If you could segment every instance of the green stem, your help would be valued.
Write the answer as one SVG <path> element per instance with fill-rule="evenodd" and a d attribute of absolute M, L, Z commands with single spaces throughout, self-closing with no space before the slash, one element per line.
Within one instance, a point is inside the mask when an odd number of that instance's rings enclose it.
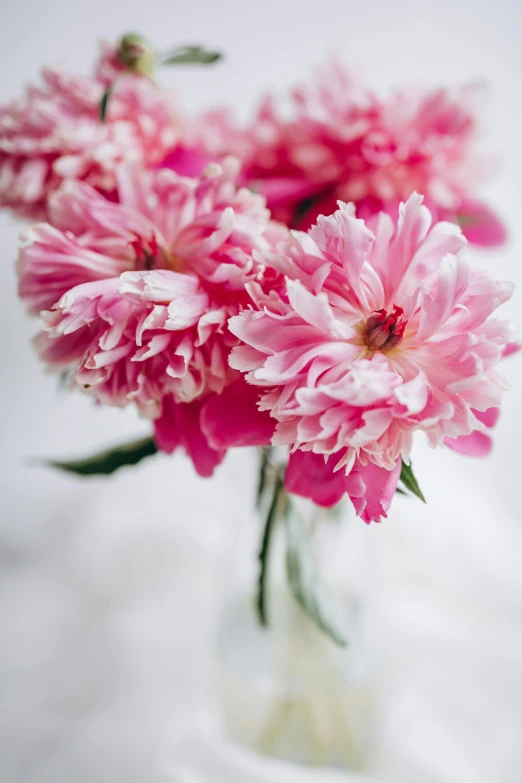
<path fill-rule="evenodd" d="M 267 589 L 268 565 L 272 534 L 275 523 L 280 515 L 283 516 L 286 511 L 287 499 L 284 487 L 284 473 L 279 471 L 275 479 L 272 500 L 267 514 L 259 553 L 258 557 L 260 565 L 256 603 L 257 612 L 261 626 L 267 627 L 268 623 L 267 608 Z"/>
<path fill-rule="evenodd" d="M 261 457 L 258 483 L 256 495 L 256 509 L 260 509 L 262 502 L 267 483 L 268 473 L 270 466 L 271 446 L 260 448 L 260 453 Z"/>

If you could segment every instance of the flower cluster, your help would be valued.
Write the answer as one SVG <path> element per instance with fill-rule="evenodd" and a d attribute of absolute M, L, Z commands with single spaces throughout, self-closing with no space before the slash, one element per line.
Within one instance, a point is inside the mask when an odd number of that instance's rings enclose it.
<path fill-rule="evenodd" d="M 115 177 L 116 168 L 122 163 L 142 165 L 148 167 L 160 164 L 182 135 L 182 124 L 171 96 L 162 92 L 145 76 L 124 73 L 123 65 L 117 60 L 115 47 L 104 46 L 92 76 L 84 77 L 57 67 L 42 69 L 42 86 L 29 87 L 24 97 L 0 108 L 0 206 L 12 208 L 20 215 L 38 219 L 47 217 L 47 199 L 65 179 L 80 179 L 112 197 L 116 186 Z M 114 85 L 105 123 L 100 122 L 100 100 L 110 85 Z"/>
<path fill-rule="evenodd" d="M 220 392 L 239 375 L 228 366 L 228 355 L 236 340 L 227 328 L 227 320 L 246 305 L 245 283 L 259 275 L 253 252 L 267 252 L 280 231 L 272 226 L 262 198 L 234 185 L 235 165 L 227 160 L 225 171 L 215 163 L 201 178 L 191 180 L 166 169 L 148 172 L 134 168 L 121 168 L 117 175 L 117 203 L 109 200 L 85 183 L 67 182 L 49 198 L 49 223 L 38 224 L 27 231 L 18 261 L 20 295 L 32 313 L 41 313 L 42 329 L 35 342 L 42 359 L 56 369 L 69 370 L 72 384 L 83 388 L 104 404 L 123 406 L 133 401 L 143 415 L 154 420 L 157 443 L 168 452 L 182 444 L 189 451 L 199 472 L 207 476 L 224 454 L 219 449 L 211 454 L 196 425 L 203 400 Z"/>
<path fill-rule="evenodd" d="M 473 145 L 476 125 L 471 105 L 473 89 L 417 95 L 401 92 L 382 102 L 336 64 L 323 83 L 293 92 L 294 117 L 282 120 L 270 102 L 265 103 L 251 129 L 239 131 L 219 111 L 182 126 L 168 98 L 144 73 L 126 71 L 112 49 L 106 49 L 90 80 L 51 70 L 44 71 L 45 85 L 0 112 L 0 204 L 45 219 L 25 232 L 18 263 L 20 297 L 42 324 L 35 341 L 40 357 L 103 405 L 134 405 L 152 424 L 156 446 L 168 452 L 184 448 L 200 474 L 208 477 L 230 447 L 274 445 L 288 450 L 285 490 L 330 507 L 347 494 L 366 523 L 386 516 L 403 470 L 408 467 L 415 433 L 421 431 L 431 444 L 478 456 L 488 453 L 505 382 L 498 368 L 501 359 L 518 348 L 510 325 L 493 314 L 511 295 L 512 287 L 464 261 L 459 252 L 467 240 L 489 245 L 502 241 L 504 229 L 489 210 L 471 199 L 483 171 Z M 105 124 L 99 118 L 99 104 L 111 84 L 114 88 Z"/>
<path fill-rule="evenodd" d="M 489 207 L 474 199 L 475 188 L 490 174 L 491 162 L 477 148 L 477 100 L 482 90 L 477 84 L 453 90 L 441 89 L 430 92 L 399 91 L 382 100 L 367 88 L 341 63 L 334 61 L 320 73 L 317 82 L 293 89 L 289 96 L 290 116 L 270 96 L 263 102 L 250 126 L 243 130 L 238 128 L 224 115 L 213 114 L 211 118 L 220 130 L 221 149 L 236 154 L 244 161 L 244 178 L 265 195 L 275 216 L 296 228 L 305 229 L 314 223 L 318 215 L 333 213 L 338 199 L 356 204 L 358 216 L 366 218 L 384 210 L 396 217 L 399 204 L 414 192 L 422 193 L 437 219 L 451 220 L 460 224 L 469 242 L 492 247 L 505 241 L 505 229 Z"/>
<path fill-rule="evenodd" d="M 396 487 L 402 460 L 409 460 L 415 431 L 422 431 L 433 446 L 445 444 L 472 455 L 485 450 L 480 436 L 492 425 L 506 384 L 497 366 L 514 339 L 509 323 L 489 316 L 512 294 L 512 284 L 499 282 L 491 275 L 471 266 L 458 255 L 465 240 L 458 226 L 448 222 L 432 223 L 432 216 L 416 193 L 400 206 L 398 222 L 381 212 L 373 231 L 354 215 L 353 206 L 342 203 L 333 215 L 321 218 L 307 233 L 295 231 L 266 260 L 284 279 L 281 288 L 267 293 L 255 282 L 246 285 L 254 304 L 229 321 L 232 332 L 242 343 L 231 352 L 230 364 L 262 391 L 259 409 L 270 413 L 276 426 L 271 443 L 290 446 L 294 453 L 288 478 L 291 491 L 310 497 L 319 504 L 333 505 L 346 491 L 366 522 L 385 514 Z M 229 427 L 213 436 L 214 445 L 234 445 Z M 322 482 L 312 480 L 319 470 Z"/>

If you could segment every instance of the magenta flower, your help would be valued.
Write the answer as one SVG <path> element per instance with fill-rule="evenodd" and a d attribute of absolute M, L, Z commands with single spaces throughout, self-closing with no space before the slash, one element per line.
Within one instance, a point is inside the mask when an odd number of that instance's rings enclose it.
<path fill-rule="evenodd" d="M 226 172 L 214 164 L 201 179 L 187 179 L 167 170 L 153 172 L 125 169 L 118 172 L 118 203 L 113 203 L 84 183 L 68 182 L 48 200 L 51 224 L 39 224 L 28 231 L 19 258 L 20 295 L 31 311 L 41 315 L 43 329 L 35 341 L 41 356 L 51 367 L 70 371 L 73 385 L 87 390 L 101 403 L 120 406 L 135 403 L 142 414 L 155 421 L 158 446 L 170 451 L 180 444 L 192 455 L 196 468 L 206 475 L 225 452 L 221 449 L 209 450 L 199 428 L 200 409 L 205 399 L 220 392 L 239 375 L 228 366 L 228 353 L 237 341 L 227 329 L 227 320 L 248 302 L 244 283 L 260 275 L 253 257 L 255 251 L 267 253 L 274 237 L 280 237 L 282 229 L 272 228 L 262 198 L 234 185 L 235 167 L 229 161 Z"/>
<path fill-rule="evenodd" d="M 23 98 L 0 108 L 0 206 L 12 208 L 20 214 L 34 218 L 47 218 L 47 197 L 58 188 L 64 179 L 77 178 L 106 193 L 111 193 L 116 189 L 115 169 L 122 163 L 152 166 L 159 164 L 172 149 L 180 137 L 181 125 L 170 97 L 163 93 L 145 76 L 122 74 L 123 66 L 118 64 L 114 48 L 104 47 L 93 76 L 85 77 L 70 73 L 60 68 L 45 68 L 42 72 L 42 86 L 29 88 Z M 120 74 L 112 93 L 105 123 L 100 122 L 100 101 L 105 91 Z"/>
<path fill-rule="evenodd" d="M 476 106 L 479 89 L 474 84 L 455 90 L 442 89 L 429 92 L 397 92 L 384 99 L 379 98 L 350 73 L 343 64 L 334 61 L 320 74 L 317 82 L 293 90 L 289 97 L 291 113 L 279 111 L 271 98 L 265 100 L 250 127 L 240 132 L 225 116 L 221 117 L 222 147 L 244 160 L 244 176 L 265 195 L 275 217 L 296 228 L 306 229 L 322 214 L 333 213 L 338 199 L 356 203 L 358 216 L 365 219 L 385 209 L 396 217 L 399 204 L 415 192 L 423 193 L 435 219 L 457 221 L 470 242 L 486 246 L 500 245 L 505 239 L 505 228 L 491 209 L 475 200 L 477 187 L 489 176 L 492 165 L 476 145 L 478 127 Z"/>
<path fill-rule="evenodd" d="M 490 409 L 499 405 L 506 384 L 497 367 L 505 348 L 514 342 L 510 324 L 489 316 L 511 296 L 512 284 L 500 282 L 481 270 L 470 268 L 458 254 L 465 240 L 458 226 L 443 222 L 431 226 L 431 214 L 416 193 L 400 209 L 396 226 L 389 215 L 380 214 L 373 233 L 345 203 L 331 217 L 322 217 L 308 233 L 297 232 L 266 258 L 266 263 L 285 276 L 284 291 L 267 296 L 256 283 L 248 285 L 255 306 L 230 319 L 230 331 L 244 343 L 231 351 L 230 366 L 244 373 L 247 381 L 261 389 L 260 410 L 267 411 L 278 422 L 272 442 L 320 455 L 340 477 L 331 476 L 331 496 L 324 498 L 326 506 L 333 503 L 343 484 L 364 519 L 384 517 L 400 471 L 400 460 L 409 460 L 414 432 L 421 429 L 433 446 L 483 431 L 492 423 Z M 304 477 L 306 462 L 291 466 L 287 477 L 291 489 L 321 502 L 313 483 Z"/>

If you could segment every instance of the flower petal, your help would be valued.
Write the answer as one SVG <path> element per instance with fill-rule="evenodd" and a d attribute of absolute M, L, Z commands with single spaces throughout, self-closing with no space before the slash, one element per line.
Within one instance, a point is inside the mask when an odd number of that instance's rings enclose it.
<path fill-rule="evenodd" d="M 209 443 L 213 448 L 222 449 L 239 446 L 262 446 L 270 444 L 275 428 L 276 422 L 267 411 L 260 411 L 258 407 L 260 392 L 258 388 L 247 385 L 243 379 L 239 379 L 224 389 L 222 393 L 212 395 L 203 403 L 201 421 L 203 431 Z"/>

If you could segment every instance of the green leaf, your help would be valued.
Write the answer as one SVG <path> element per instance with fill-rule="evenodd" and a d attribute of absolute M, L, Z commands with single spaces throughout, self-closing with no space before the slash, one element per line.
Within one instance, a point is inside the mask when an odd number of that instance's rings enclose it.
<path fill-rule="evenodd" d="M 397 485 L 396 489 L 396 493 L 406 496 L 407 496 L 407 492 L 399 487 Z"/>
<path fill-rule="evenodd" d="M 403 460 L 400 477 L 400 480 L 408 490 L 418 497 L 422 501 L 426 503 L 425 498 L 413 473 L 412 464 L 408 465 Z"/>
<path fill-rule="evenodd" d="M 303 520 L 294 513 L 288 513 L 285 518 L 287 541 L 286 566 L 288 582 L 295 599 L 312 622 L 336 644 L 342 647 L 347 646 L 347 640 L 331 598 L 321 580 L 310 549 L 310 543 Z"/>
<path fill-rule="evenodd" d="M 207 50 L 199 46 L 184 46 L 172 51 L 161 58 L 161 65 L 197 64 L 212 64 L 220 60 L 222 56 L 221 52 Z"/>
<path fill-rule="evenodd" d="M 130 443 L 112 448 L 83 459 L 68 461 L 49 461 L 45 463 L 52 467 L 81 476 L 96 475 L 109 475 L 122 467 L 136 464 L 146 457 L 154 455 L 158 450 L 154 441 L 150 436 Z"/>
<path fill-rule="evenodd" d="M 105 123 L 108 108 L 108 104 L 114 87 L 114 83 L 112 83 L 103 94 L 99 104 L 99 116 L 102 123 Z"/>
<path fill-rule="evenodd" d="M 268 567 L 272 533 L 275 524 L 278 518 L 286 513 L 287 503 L 287 498 L 284 489 L 283 476 L 279 472 L 275 481 L 272 499 L 265 522 L 261 544 L 258 558 L 260 566 L 257 589 L 256 604 L 258 616 L 260 623 L 263 627 L 267 627 L 268 623 L 268 618 L 266 602 Z"/>

